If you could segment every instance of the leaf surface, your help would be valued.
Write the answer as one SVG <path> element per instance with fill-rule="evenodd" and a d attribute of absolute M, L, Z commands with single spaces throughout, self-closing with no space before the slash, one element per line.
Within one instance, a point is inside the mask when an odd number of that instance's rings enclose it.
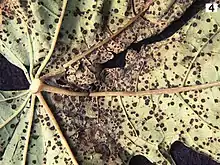
<path fill-rule="evenodd" d="M 218 13 L 206 13 L 202 11 L 192 19 L 181 29 L 166 40 L 142 47 L 140 53 L 129 49 L 126 56 L 126 64 L 124 68 L 102 69 L 99 65 L 111 59 L 114 55 L 126 49 L 130 44 L 159 33 L 173 21 L 179 18 L 194 0 L 187 1 L 177 0 L 150 1 L 104 0 L 92 1 L 84 0 L 78 1 L 56 0 L 52 1 L 18 0 L 9 1 L 3 0 L 0 4 L 0 10 L 2 17 L 2 26 L 0 30 L 0 52 L 13 64 L 21 68 L 24 72 L 31 85 L 28 91 L 0 91 L 0 162 L 8 165 L 19 164 L 77 164 L 71 149 L 75 150 L 77 161 L 83 164 L 126 164 L 133 155 L 140 154 L 145 156 L 152 162 L 159 164 L 172 164 L 172 159 L 169 153 L 170 146 L 174 141 L 179 140 L 198 151 L 208 154 L 215 160 L 219 162 L 219 143 L 220 139 L 219 128 L 219 85 L 214 85 L 209 88 L 177 92 L 182 87 L 194 85 L 207 84 L 219 81 L 219 57 L 219 26 L 220 22 Z M 46 80 L 45 82 L 52 85 L 41 84 L 39 77 L 43 80 L 51 75 L 55 75 L 50 81 Z M 157 89 L 156 93 L 140 95 L 140 91 Z M 125 91 L 124 95 L 120 93 L 115 93 L 111 96 L 109 91 Z M 58 80 L 60 72 L 64 78 L 62 82 Z M 56 94 L 41 93 L 43 91 L 48 91 Z M 75 91 L 87 91 L 84 93 L 75 93 Z M 127 92 L 137 92 L 131 96 Z M 105 93 L 94 93 L 93 91 L 103 92 Z M 164 88 L 167 92 L 161 92 Z"/>
<path fill-rule="evenodd" d="M 75 65 L 75 62 L 84 64 L 84 61 L 77 61 L 86 56 L 88 61 L 97 64 L 103 63 L 113 58 L 113 54 L 121 52 L 128 47 L 131 43 L 136 42 L 156 34 L 160 32 L 172 22 L 180 17 L 188 7 L 192 4 L 191 0 L 186 2 L 169 0 L 169 1 L 137 1 L 133 1 L 133 5 L 131 1 L 123 0 L 118 1 L 116 0 L 108 0 L 90 1 L 84 0 L 79 2 L 72 1 L 67 3 L 67 8 L 57 42 L 57 46 L 43 74 L 51 75 L 66 71 L 75 72 L 72 69 L 71 64 Z M 98 68 L 90 67 L 91 71 Z M 72 19 L 73 23 L 69 23 Z"/>
<path fill-rule="evenodd" d="M 56 106 L 56 114 L 61 120 L 62 126 L 73 145 L 79 149 L 77 156 L 85 165 L 90 155 L 95 157 L 90 161 L 93 165 L 96 159 L 102 162 L 101 164 L 115 162 L 119 163 L 126 162 L 134 155 L 140 154 L 145 156 L 152 162 L 159 164 L 171 164 L 173 159 L 169 155 L 169 150 L 172 143 L 177 140 L 181 141 L 185 144 L 196 150 L 209 155 L 218 162 L 220 158 L 219 147 L 220 149 L 219 118 L 219 86 L 204 89 L 170 93 L 169 88 L 188 86 L 211 83 L 219 81 L 219 48 L 218 43 L 220 39 L 219 30 L 220 21 L 217 13 L 207 13 L 203 10 L 193 18 L 182 28 L 166 40 L 152 44 L 148 46 L 143 46 L 140 52 L 129 50 L 126 56 L 126 63 L 125 68 L 104 69 L 101 73 L 102 78 L 97 80 L 100 83 L 95 87 L 100 91 L 104 91 L 102 97 L 89 97 L 83 98 L 67 97 L 57 94 L 50 96 L 52 104 Z M 154 90 L 167 89 L 167 93 L 141 96 L 114 96 L 110 97 L 106 91 L 139 91 Z M 89 80 L 82 76 L 81 82 L 86 82 Z"/>

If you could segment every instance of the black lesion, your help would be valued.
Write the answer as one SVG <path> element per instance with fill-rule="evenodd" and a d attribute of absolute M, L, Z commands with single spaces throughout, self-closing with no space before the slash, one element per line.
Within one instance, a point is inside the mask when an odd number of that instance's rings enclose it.
<path fill-rule="evenodd" d="M 29 84 L 25 76 L 23 71 L 19 68 L 12 64 L 0 54 L 0 90 L 22 90 L 27 89 L 29 88 Z"/>

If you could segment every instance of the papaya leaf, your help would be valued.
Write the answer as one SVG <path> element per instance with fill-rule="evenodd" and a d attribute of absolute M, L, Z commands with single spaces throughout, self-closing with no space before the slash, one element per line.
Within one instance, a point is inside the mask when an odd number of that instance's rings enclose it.
<path fill-rule="evenodd" d="M 126 56 L 126 64 L 124 68 L 115 68 L 101 70 L 101 79 L 96 79 L 97 83 L 96 88 L 99 92 L 91 92 L 88 97 L 79 98 L 71 96 L 67 97 L 65 92 L 61 96 L 58 91 L 57 94 L 48 94 L 48 99 L 55 108 L 55 114 L 60 120 L 62 128 L 66 133 L 71 145 L 77 147 L 77 157 L 83 164 L 100 162 L 98 164 L 111 164 L 112 160 L 116 164 L 121 164 L 128 161 L 134 155 L 143 155 L 156 164 L 172 164 L 173 160 L 169 153 L 170 147 L 173 142 L 178 140 L 197 151 L 209 155 L 216 161 L 220 162 L 219 105 L 219 67 L 220 67 L 218 54 L 220 50 L 218 44 L 220 38 L 219 31 L 220 20 L 217 13 L 207 13 L 203 10 L 195 16 L 182 28 L 170 37 L 163 41 L 152 44 L 148 46 L 143 46 L 140 52 L 129 50 Z M 81 76 L 78 81 L 84 82 L 88 82 L 88 79 L 96 76 L 86 68 L 83 73 L 89 73 L 88 77 Z M 63 79 L 67 87 L 74 89 L 75 86 L 68 82 L 68 77 Z M 77 87 L 82 89 L 83 85 L 81 84 Z M 74 77 L 74 73 L 69 75 Z"/>
<path fill-rule="evenodd" d="M 38 65 L 49 51 L 54 41 L 53 38 L 55 37 L 56 29 L 56 25 L 59 21 L 62 10 L 60 11 L 63 2 L 59 1 L 37 1 L 26 1 L 12 0 L 14 1 L 3 0 L 1 5 L 2 21 L 1 38 L 0 42 L 1 46 L 0 53 L 4 55 L 11 63 L 19 67 L 25 71 L 25 66 L 30 66 L 30 73 L 33 79 L 33 66 Z"/>
<path fill-rule="evenodd" d="M 72 72 L 71 64 L 77 63 L 82 62 L 79 60 L 86 56 L 88 61 L 94 63 L 103 63 L 113 58 L 113 53 L 118 53 L 127 48 L 130 44 L 159 33 L 169 25 L 173 21 L 179 18 L 192 3 L 192 0 L 185 2 L 178 0 L 177 1 L 171 0 L 154 1 L 150 0 L 146 1 L 140 1 L 136 0 L 132 2 L 125 0 L 108 0 L 90 1 L 85 0 L 81 1 L 69 1 L 57 42 L 57 46 L 46 68 L 42 73 L 46 77 L 64 72 L 69 70 Z M 98 68 L 90 68 L 95 70 Z"/>
<path fill-rule="evenodd" d="M 56 121 L 47 104 L 39 91 L 41 87 L 37 74 L 33 71 L 37 70 L 40 73 L 53 52 L 67 2 L 68 1 L 45 1 L 41 2 L 33 1 L 1 1 L 1 18 L 2 24 L 0 34 L 1 32 L 1 52 L 10 62 L 23 70 L 31 85 L 29 90 L 23 91 L 2 91 L 0 97 L 0 117 L 1 121 L 0 126 L 0 132 L 1 144 L 0 157 L 1 164 L 19 164 L 23 165 L 27 163 L 30 164 L 77 164 L 77 163 Z M 26 68 L 27 65 L 29 68 L 29 74 Z M 41 65 L 40 62 L 44 59 L 45 59 Z M 40 104 L 36 99 L 37 95 Z"/>
<path fill-rule="evenodd" d="M 1 0 L 0 5 L 0 11 L 2 24 L 0 30 L 0 51 L 10 62 L 23 70 L 30 84 L 29 89 L 22 91 L 0 91 L 0 163 L 12 165 L 39 164 L 71 164 L 78 165 L 77 160 L 83 164 L 126 164 L 133 155 L 140 154 L 145 156 L 152 162 L 159 164 L 169 164 L 173 162 L 169 152 L 170 146 L 176 139 L 199 151 L 207 154 L 219 162 L 219 143 L 220 139 L 219 128 L 218 92 L 219 88 L 218 63 L 219 19 L 218 14 L 201 12 L 187 23 L 183 28 L 166 40 L 142 48 L 140 52 L 128 50 L 125 68 L 103 69 L 99 65 L 111 59 L 113 55 L 126 49 L 130 44 L 159 33 L 173 21 L 179 18 L 194 0 L 184 1 L 180 0 L 144 1 L 110 0 L 88 1 L 46 0 L 42 1 L 28 0 Z M 61 76 L 64 77 L 61 84 L 57 83 Z M 71 149 L 76 153 L 75 158 Z M 95 92 L 91 85 L 95 86 Z"/>

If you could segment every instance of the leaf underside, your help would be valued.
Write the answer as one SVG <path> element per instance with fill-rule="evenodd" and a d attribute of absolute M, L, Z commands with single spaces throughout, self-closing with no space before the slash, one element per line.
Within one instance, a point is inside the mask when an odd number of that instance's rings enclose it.
<path fill-rule="evenodd" d="M 47 79 L 47 83 L 74 91 L 80 90 L 99 91 L 140 91 L 205 84 L 219 81 L 219 58 L 220 50 L 219 43 L 220 37 L 219 33 L 220 23 L 219 13 L 207 13 L 203 9 L 185 25 L 170 37 L 162 41 L 149 45 L 143 46 L 139 52 L 128 50 L 126 56 L 126 64 L 124 68 L 101 69 L 99 65 L 111 59 L 116 54 L 126 49 L 130 44 L 159 33 L 173 21 L 180 17 L 193 1 L 184 2 L 180 0 L 158 1 L 132 1 L 120 0 L 76 1 L 54 0 L 34 1 L 4 0 L 0 2 L 2 17 L 2 29 L 0 29 L 0 52 L 13 64 L 21 68 L 26 74 L 31 83 L 40 66 L 45 69 L 41 72 L 41 76 L 57 75 Z M 177 140 L 198 151 L 209 155 L 215 160 L 220 162 L 219 104 L 220 100 L 220 87 L 210 87 L 212 88 L 169 94 L 162 94 L 138 96 L 77 97 L 43 92 L 44 96 L 76 157 L 77 161 L 83 164 L 126 164 L 133 155 L 141 154 L 145 156 L 152 162 L 158 164 L 172 164 L 172 159 L 169 153 L 170 145 Z M 0 91 L 0 163 L 7 164 L 59 164 L 73 164 L 71 157 L 51 119 L 48 115 L 48 112 L 38 100 L 27 91 Z M 50 53 L 52 45 L 57 42 L 50 59 Z M 60 28 L 59 19 L 63 16 L 63 20 Z M 62 79 L 62 84 L 57 83 Z M 137 14 L 144 11 L 142 15 Z M 56 36 L 59 29 L 57 41 Z M 61 10 L 65 9 L 65 13 Z"/>

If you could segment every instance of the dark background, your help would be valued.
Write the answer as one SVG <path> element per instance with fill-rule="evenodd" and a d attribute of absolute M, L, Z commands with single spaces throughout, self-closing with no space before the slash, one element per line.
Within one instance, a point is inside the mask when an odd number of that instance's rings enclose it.
<path fill-rule="evenodd" d="M 18 68 L 9 63 L 5 58 L 0 55 L 0 90 L 10 90 L 27 89 L 29 85 L 22 71 Z M 130 49 L 140 50 L 140 47 L 144 44 L 146 45 L 155 42 L 157 42 L 169 37 L 179 29 L 191 18 L 200 10 L 205 7 L 205 3 L 212 2 L 209 0 L 196 0 L 194 3 L 185 13 L 180 19 L 174 22 L 160 34 L 143 40 L 137 43 L 131 45 L 129 48 Z M 207 156 L 196 152 L 183 145 L 181 142 L 175 142 L 171 147 L 170 153 L 177 165 L 220 165 L 212 160 Z M 102 65 L 105 68 L 124 67 L 125 61 L 126 50 L 116 55 L 112 60 Z M 147 165 L 151 164 L 145 157 L 141 156 L 135 156 L 130 160 L 130 165 Z"/>

